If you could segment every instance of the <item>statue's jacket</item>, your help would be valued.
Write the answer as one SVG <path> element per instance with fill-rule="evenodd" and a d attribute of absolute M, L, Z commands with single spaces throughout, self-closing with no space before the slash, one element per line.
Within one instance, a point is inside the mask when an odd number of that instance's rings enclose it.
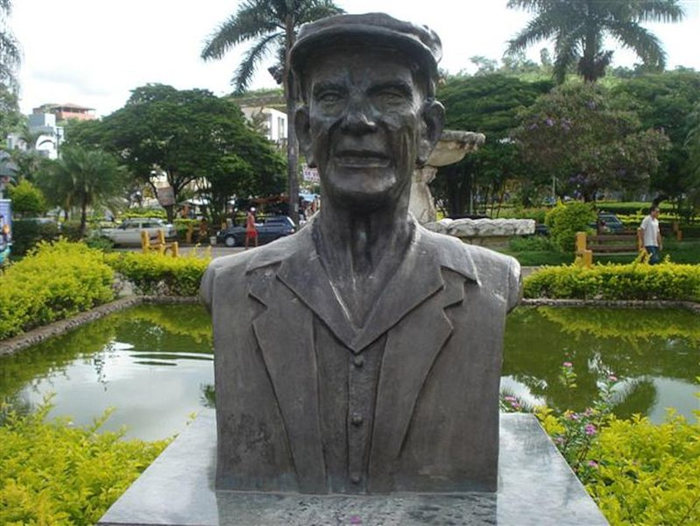
<path fill-rule="evenodd" d="M 374 409 L 360 492 L 381 493 L 396 491 L 438 492 L 495 491 L 497 483 L 498 437 L 498 395 L 506 313 L 516 305 L 520 294 L 520 267 L 515 259 L 415 226 L 414 238 L 406 256 L 380 296 L 364 327 L 355 329 L 342 311 L 315 248 L 310 224 L 296 234 L 263 247 L 214 260 L 203 277 L 200 295 L 213 316 L 218 449 L 217 488 L 234 490 L 324 493 L 331 491 L 324 447 L 319 396 L 321 388 L 314 327 L 320 324 L 348 351 L 348 357 L 359 356 L 382 337 L 383 347 L 373 399 Z"/>

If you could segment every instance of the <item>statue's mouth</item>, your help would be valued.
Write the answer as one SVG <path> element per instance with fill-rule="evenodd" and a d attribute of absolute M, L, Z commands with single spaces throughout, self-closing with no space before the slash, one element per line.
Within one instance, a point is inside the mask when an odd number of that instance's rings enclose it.
<path fill-rule="evenodd" d="M 335 163 L 341 166 L 353 168 L 384 168 L 389 166 L 391 162 L 390 158 L 383 153 L 369 150 L 343 150 L 334 155 Z"/>

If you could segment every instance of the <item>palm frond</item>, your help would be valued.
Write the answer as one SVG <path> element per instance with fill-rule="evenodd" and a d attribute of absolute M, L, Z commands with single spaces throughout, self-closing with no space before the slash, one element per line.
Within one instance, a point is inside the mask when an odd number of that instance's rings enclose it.
<path fill-rule="evenodd" d="M 341 14 L 345 12 L 343 9 L 335 5 L 332 0 L 315 0 L 310 2 L 303 2 L 303 5 L 299 9 L 297 21 L 301 24 L 311 22 L 326 17 Z"/>
<path fill-rule="evenodd" d="M 524 50 L 531 45 L 542 40 L 546 40 L 554 36 L 557 32 L 556 28 L 547 20 L 541 17 L 537 17 L 528 23 L 526 27 L 513 39 L 509 41 L 506 54 L 510 55 Z"/>
<path fill-rule="evenodd" d="M 205 43 L 201 56 L 205 60 L 222 58 L 231 48 L 242 42 L 257 38 L 268 33 L 276 31 L 278 27 L 272 18 L 264 16 L 265 12 L 258 9 L 257 2 L 249 1 L 242 5 L 240 9 L 213 32 Z"/>
<path fill-rule="evenodd" d="M 634 3 L 633 7 L 634 13 L 634 17 L 637 21 L 644 22 L 648 21 L 653 22 L 677 22 L 683 19 L 685 15 L 684 9 L 678 4 L 678 0 L 642 0 Z"/>
<path fill-rule="evenodd" d="M 281 40 L 285 35 L 281 32 L 275 32 L 267 35 L 258 40 L 254 46 L 247 51 L 242 60 L 234 75 L 232 82 L 235 88 L 236 93 L 243 93 L 251 81 L 256 68 L 260 61 L 268 54 L 270 45 L 276 40 Z"/>
<path fill-rule="evenodd" d="M 665 65 L 665 53 L 659 39 L 649 31 L 635 23 L 631 22 L 625 23 L 613 23 L 608 26 L 610 34 L 623 46 L 633 50 L 642 60 L 645 65 L 663 68 Z"/>

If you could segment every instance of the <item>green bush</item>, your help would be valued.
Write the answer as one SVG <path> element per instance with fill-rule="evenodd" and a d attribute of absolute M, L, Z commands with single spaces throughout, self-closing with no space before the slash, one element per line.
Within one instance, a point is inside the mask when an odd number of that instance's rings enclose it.
<path fill-rule="evenodd" d="M 108 412 L 88 428 L 75 428 L 66 420 L 59 420 L 53 423 L 43 423 L 51 407 L 45 404 L 36 412 L 26 416 L 9 415 L 0 430 L 0 524 L 9 525 L 36 524 L 95 524 L 112 504 L 167 445 L 167 440 L 150 443 L 137 440 L 121 441 L 123 433 L 97 432 L 108 416 Z"/>
<path fill-rule="evenodd" d="M 12 224 L 12 254 L 13 258 L 22 257 L 30 250 L 40 242 L 45 241 L 49 242 L 57 240 L 59 235 L 58 225 L 55 223 L 41 223 L 31 219 L 15 219 Z"/>
<path fill-rule="evenodd" d="M 573 252 L 575 245 L 575 234 L 580 231 L 590 231 L 589 223 L 596 221 L 596 214 L 591 205 L 587 203 L 574 201 L 568 204 L 564 204 L 560 202 L 553 208 L 547 212 L 545 219 L 545 223 L 549 228 L 552 241 L 556 247 L 565 252 Z"/>
<path fill-rule="evenodd" d="M 524 281 L 524 297 L 529 298 L 588 299 L 619 300 L 679 300 L 700 301 L 700 265 L 691 265 L 667 263 L 652 265 L 634 263 L 625 265 L 595 265 L 589 269 L 573 265 L 567 266 L 545 268 L 527 277 Z"/>
<path fill-rule="evenodd" d="M 8 188 L 8 196 L 12 201 L 13 210 L 16 215 L 25 217 L 40 216 L 47 210 L 46 199 L 40 189 L 27 180 L 22 180 L 16 185 L 10 185 Z"/>
<path fill-rule="evenodd" d="M 108 254 L 106 260 L 110 266 L 134 285 L 136 292 L 149 295 L 192 296 L 197 294 L 203 274 L 211 258 L 199 258 L 194 252 L 185 257 L 174 258 L 167 255 L 161 255 L 156 253 L 146 254 L 131 252 L 121 252 L 123 253 Z"/>
<path fill-rule="evenodd" d="M 61 224 L 61 236 L 65 238 L 70 241 L 78 241 L 81 239 L 80 230 L 80 221 L 71 220 L 70 221 L 66 221 Z"/>
<path fill-rule="evenodd" d="M 671 414 L 665 423 L 656 426 L 647 419 L 636 415 L 630 420 L 618 420 L 613 418 L 602 431 L 597 441 L 593 443 L 588 455 L 592 468 L 586 488 L 601 508 L 611 524 L 700 524 L 700 429 L 700 425 L 687 422 L 683 417 Z"/>
<path fill-rule="evenodd" d="M 71 316 L 113 299 L 114 295 L 113 284 L 114 271 L 104 262 L 104 255 L 100 252 L 89 248 L 81 243 L 71 243 L 64 240 L 60 240 L 52 244 L 42 242 L 20 262 L 13 264 L 0 275 L 0 339 L 5 339 L 29 329 Z"/>

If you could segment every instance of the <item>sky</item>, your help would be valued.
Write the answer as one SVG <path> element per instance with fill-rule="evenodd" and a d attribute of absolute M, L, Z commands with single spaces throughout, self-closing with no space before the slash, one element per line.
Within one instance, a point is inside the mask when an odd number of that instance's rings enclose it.
<path fill-rule="evenodd" d="M 106 115 L 122 107 L 134 88 L 150 83 L 168 84 L 178 89 L 203 88 L 222 96 L 232 91 L 230 80 L 245 48 L 234 49 L 221 60 L 205 62 L 199 56 L 208 36 L 238 8 L 238 0 L 201 0 L 190 2 L 167 0 L 15 0 L 8 26 L 19 41 L 23 51 L 23 61 L 19 76 L 21 86 L 20 107 L 25 114 L 43 103 L 73 103 L 94 108 L 97 115 Z M 477 55 L 500 60 L 510 38 L 523 28 L 531 16 L 528 12 L 506 9 L 507 0 L 336 0 L 336 4 L 350 13 L 382 11 L 401 19 L 427 25 L 437 32 L 443 42 L 443 58 L 440 67 L 451 73 L 475 71 L 469 57 Z M 700 71 L 700 0 L 680 0 L 686 12 L 686 19 L 680 24 L 645 24 L 661 41 L 667 53 L 667 67 L 686 66 Z M 261 66 L 250 88 L 270 88 L 276 86 L 266 68 L 274 62 L 273 55 Z M 616 50 L 613 65 L 632 66 L 636 61 L 634 55 L 624 50 Z M 537 61 L 544 42 L 532 47 L 527 56 Z"/>

